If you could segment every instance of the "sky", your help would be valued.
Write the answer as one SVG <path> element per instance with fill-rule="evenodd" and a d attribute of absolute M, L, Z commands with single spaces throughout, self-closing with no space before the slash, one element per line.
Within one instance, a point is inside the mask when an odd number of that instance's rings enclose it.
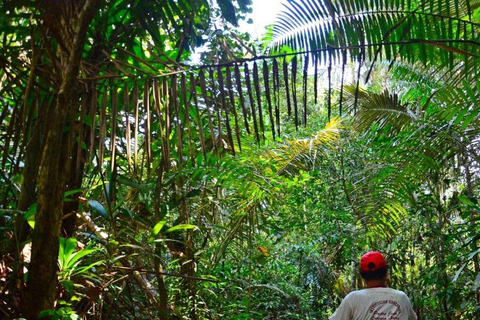
<path fill-rule="evenodd" d="M 253 12 L 248 16 L 246 20 L 241 20 L 239 23 L 239 30 L 243 32 L 247 32 L 251 34 L 254 39 L 261 39 L 261 37 L 265 31 L 265 27 L 271 24 L 275 21 L 276 15 L 281 11 L 282 5 L 286 0 L 252 0 L 252 8 Z M 200 61 L 200 54 L 207 49 L 205 48 L 197 48 L 196 52 L 192 54 L 191 60 L 194 64 L 198 64 Z M 253 24 L 248 24 L 247 21 L 250 17 L 253 21 Z"/>
<path fill-rule="evenodd" d="M 264 27 L 274 22 L 276 16 L 282 7 L 281 3 L 285 2 L 285 0 L 253 0 L 253 5 L 252 7 L 253 11 L 250 17 L 253 21 L 253 24 L 247 24 L 246 21 L 242 21 L 238 27 L 243 31 L 248 32 L 255 37 L 260 37 L 264 30 Z"/>

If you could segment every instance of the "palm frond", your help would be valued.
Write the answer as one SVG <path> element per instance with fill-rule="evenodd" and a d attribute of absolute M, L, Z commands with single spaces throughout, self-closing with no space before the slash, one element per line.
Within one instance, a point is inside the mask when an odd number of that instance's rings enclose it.
<path fill-rule="evenodd" d="M 340 131 L 342 127 L 342 124 L 339 118 L 333 118 L 330 122 L 326 124 L 325 128 L 317 132 L 312 138 L 287 141 L 278 149 L 268 152 L 267 157 L 272 164 L 276 174 L 281 175 L 294 176 L 301 170 L 311 168 L 317 160 L 319 155 L 325 156 L 328 150 L 334 149 L 340 138 Z"/>
<path fill-rule="evenodd" d="M 272 38 L 268 48 L 277 51 L 286 45 L 296 51 L 321 49 L 321 60 L 325 65 L 328 60 L 328 49 L 343 48 L 348 49 L 350 59 L 355 60 L 365 49 L 368 59 L 374 62 L 379 54 L 389 61 L 398 55 L 412 62 L 415 57 L 426 63 L 450 63 L 453 59 L 454 54 L 478 55 L 480 45 L 477 41 L 480 25 L 472 16 L 472 10 L 478 6 L 478 1 L 458 0 L 453 1 L 445 0 L 427 0 L 420 3 L 409 1 L 337 1 L 291 0 L 286 3 L 283 10 L 278 16 L 274 26 Z M 341 50 L 335 50 L 334 61 L 341 63 Z"/>
<path fill-rule="evenodd" d="M 345 86 L 346 109 L 352 113 L 355 106 L 355 97 L 357 97 L 358 104 L 356 108 L 357 112 L 354 117 L 355 126 L 359 131 L 363 131 L 375 124 L 378 130 L 388 128 L 392 133 L 396 133 L 400 131 L 406 126 L 418 118 L 418 117 L 407 104 L 402 102 L 397 94 L 385 90 L 381 93 L 375 93 L 362 90 L 356 91 L 356 87 L 352 86 Z"/>

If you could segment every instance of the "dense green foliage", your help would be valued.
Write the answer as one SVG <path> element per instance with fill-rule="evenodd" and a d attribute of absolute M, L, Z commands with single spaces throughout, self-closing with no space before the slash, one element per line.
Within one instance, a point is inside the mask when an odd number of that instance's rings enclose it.
<path fill-rule="evenodd" d="M 383 251 L 391 268 L 389 284 L 408 293 L 421 319 L 475 319 L 480 313 L 480 236 L 479 141 L 480 93 L 478 43 L 480 12 L 479 1 L 289 1 L 265 45 L 271 50 L 298 51 L 315 49 L 320 51 L 285 57 L 283 75 L 272 59 L 244 65 L 236 89 L 231 88 L 229 73 L 242 64 L 232 62 L 229 69 L 214 64 L 254 58 L 247 37 L 233 28 L 249 9 L 249 0 L 189 1 L 61 1 L 52 6 L 52 1 L 4 1 L 0 13 L 0 104 L 0 147 L 2 151 L 0 182 L 0 318 L 49 316 L 53 319 L 326 319 L 348 292 L 362 287 L 356 264 L 365 250 Z M 44 239 L 38 230 L 50 231 L 57 246 L 44 247 L 45 257 L 54 256 L 54 288 L 39 310 L 29 311 L 28 299 L 32 286 L 31 248 Z M 71 95 L 61 101 L 79 37 L 83 9 L 96 2 L 95 16 L 85 27 L 85 43 L 79 47 L 81 56 Z M 61 137 L 52 149 L 58 150 L 57 180 L 44 182 L 52 165 L 47 161 L 54 136 Z M 194 49 L 204 45 L 201 64 L 215 66 L 204 73 L 186 65 Z M 42 223 L 58 219 L 58 230 L 48 230 Z M 56 110 L 66 111 L 55 132 Z M 47 189 L 51 182 L 61 199 Z M 47 205 L 61 213 L 44 212 Z M 297 58 L 305 68 L 297 67 Z"/>

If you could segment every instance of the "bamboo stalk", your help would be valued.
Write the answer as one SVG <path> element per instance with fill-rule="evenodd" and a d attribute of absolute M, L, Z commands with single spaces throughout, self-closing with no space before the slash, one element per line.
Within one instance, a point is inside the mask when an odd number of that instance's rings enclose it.
<path fill-rule="evenodd" d="M 131 135 L 130 114 L 130 110 L 129 97 L 128 86 L 126 83 L 124 86 L 124 111 L 126 122 L 126 146 L 127 160 L 128 170 L 132 169 L 131 168 Z"/>
<path fill-rule="evenodd" d="M 104 155 L 104 147 L 106 135 L 106 110 L 108 99 L 108 90 L 107 87 L 104 91 L 100 108 L 100 123 L 99 150 L 99 168 L 101 171 L 101 167 L 103 163 Z"/>
<path fill-rule="evenodd" d="M 144 87 L 143 102 L 145 111 L 145 147 L 147 167 L 147 172 L 150 172 L 151 162 L 152 162 L 151 141 L 151 128 L 150 105 L 150 84 L 148 79 L 144 83 Z"/>
<path fill-rule="evenodd" d="M 111 141 L 110 145 L 111 149 L 111 172 L 115 171 L 114 170 L 116 161 L 115 162 L 116 140 L 116 130 L 117 124 L 116 126 L 117 118 L 117 107 L 118 95 L 117 88 L 113 85 L 111 101 L 112 108 L 111 129 Z"/>
<path fill-rule="evenodd" d="M 95 132 L 96 126 L 96 117 L 98 101 L 98 93 L 95 87 L 96 86 L 92 86 L 92 98 L 90 110 L 91 123 L 90 132 L 90 150 L 89 159 L 92 160 L 95 154 L 96 147 L 95 142 L 95 138 L 96 136 Z"/>
<path fill-rule="evenodd" d="M 167 77 L 164 77 L 162 82 L 163 90 L 165 117 L 165 132 L 164 136 L 165 156 L 165 170 L 168 171 L 170 164 L 170 142 L 171 124 L 170 117 L 171 95 L 171 91 L 168 85 Z"/>
<path fill-rule="evenodd" d="M 134 172 L 135 176 L 137 174 L 138 160 L 138 138 L 139 118 L 138 97 L 139 91 L 138 84 L 136 81 L 134 84 L 133 98 L 134 114 L 134 145 L 134 162 L 133 160 L 134 168 Z"/>

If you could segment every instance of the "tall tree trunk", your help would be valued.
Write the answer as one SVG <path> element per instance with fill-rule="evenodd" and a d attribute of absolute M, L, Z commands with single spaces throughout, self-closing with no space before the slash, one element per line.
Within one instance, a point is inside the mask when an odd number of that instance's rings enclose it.
<path fill-rule="evenodd" d="M 83 117 L 81 117 L 81 121 L 78 126 L 73 123 L 68 124 L 76 127 L 75 134 L 78 137 L 78 141 L 69 146 L 67 142 L 63 145 L 70 147 L 67 154 L 71 154 L 72 156 L 71 162 L 69 168 L 66 168 L 67 176 L 65 184 L 67 191 L 79 190 L 82 187 L 84 167 L 85 168 L 86 151 L 90 146 L 90 140 L 89 131 L 84 123 L 82 123 Z M 63 215 L 62 220 L 61 235 L 65 238 L 73 237 L 77 228 L 77 215 L 75 214 L 78 210 L 79 206 L 79 202 L 78 198 L 81 193 L 74 193 L 72 201 L 63 203 Z M 87 100 L 82 108 L 84 108 L 91 103 L 92 96 L 91 94 L 84 98 Z M 84 143 L 86 145 L 86 149 L 81 147 Z M 70 141 L 76 141 L 70 137 L 69 137 Z M 86 110 L 82 112 L 85 114 Z"/>
<path fill-rule="evenodd" d="M 44 153 L 42 157 L 39 179 L 39 189 L 35 219 L 36 223 L 32 239 L 32 252 L 25 298 L 23 305 L 23 316 L 28 319 L 36 319 L 42 310 L 53 309 L 56 295 L 57 273 L 57 265 L 61 219 L 63 206 L 63 194 L 66 176 L 64 168 L 65 164 L 62 160 L 62 150 L 58 147 L 62 145 L 63 131 L 67 110 L 71 102 L 71 98 L 74 91 L 88 28 L 96 12 L 100 0 L 87 0 L 80 13 L 76 24 L 73 44 L 58 95 L 51 119 L 51 125 L 46 137 Z"/>

